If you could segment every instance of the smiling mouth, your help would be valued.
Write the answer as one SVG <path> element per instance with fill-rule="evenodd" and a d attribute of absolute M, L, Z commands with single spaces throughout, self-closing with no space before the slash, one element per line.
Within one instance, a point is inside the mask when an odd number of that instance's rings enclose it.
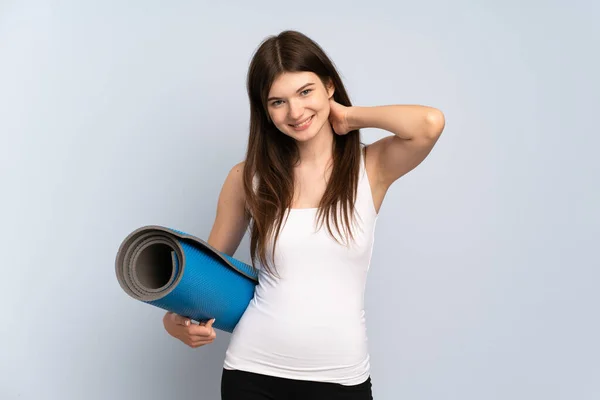
<path fill-rule="evenodd" d="M 294 125 L 289 125 L 295 128 L 300 128 L 307 125 L 313 119 L 314 115 L 313 115 L 306 120 L 298 124 Z"/>

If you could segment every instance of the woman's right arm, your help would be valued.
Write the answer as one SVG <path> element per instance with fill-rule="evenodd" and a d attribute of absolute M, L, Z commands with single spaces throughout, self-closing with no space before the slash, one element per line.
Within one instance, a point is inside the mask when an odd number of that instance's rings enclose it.
<path fill-rule="evenodd" d="M 235 253 L 244 235 L 249 223 L 245 210 L 246 206 L 245 201 L 245 195 L 243 183 L 243 175 L 244 161 L 235 165 L 230 171 L 222 187 L 218 200 L 216 216 L 213 226 L 207 241 L 212 246 L 218 250 L 231 256 Z"/>
<path fill-rule="evenodd" d="M 235 165 L 229 172 L 222 187 L 218 200 L 216 215 L 207 243 L 216 249 L 231 256 L 235 253 L 244 235 L 249 223 L 245 210 L 245 197 L 243 183 L 243 175 L 244 161 Z M 191 347 L 196 348 L 213 342 L 216 336 L 216 332 L 212 326 L 214 319 L 205 323 L 193 324 L 189 318 L 168 311 L 163 318 L 164 327 L 169 334 Z"/>

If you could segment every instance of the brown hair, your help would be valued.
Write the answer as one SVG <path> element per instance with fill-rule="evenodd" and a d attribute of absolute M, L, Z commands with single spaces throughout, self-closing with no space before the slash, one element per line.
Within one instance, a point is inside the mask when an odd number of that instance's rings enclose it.
<path fill-rule="evenodd" d="M 271 272 L 267 258 L 267 247 L 269 238 L 273 237 L 272 248 L 273 252 L 286 213 L 291 206 L 294 193 L 293 167 L 299 160 L 298 148 L 294 139 L 280 132 L 270 119 L 267 109 L 267 97 L 272 84 L 279 75 L 285 72 L 300 72 L 309 71 L 315 73 L 326 86 L 331 81 L 335 87 L 334 100 L 345 106 L 352 106 L 340 77 L 332 62 L 318 44 L 303 34 L 288 30 L 264 40 L 257 49 L 250 63 L 247 78 L 247 89 L 250 105 L 250 130 L 244 170 L 244 186 L 247 202 L 247 211 L 251 220 L 251 257 L 254 265 L 256 258 Z M 359 130 L 354 130 L 344 135 L 334 134 L 333 167 L 327 187 L 319 205 L 318 218 L 322 223 L 327 215 L 326 225 L 329 232 L 333 237 L 332 219 L 337 231 L 341 233 L 338 217 L 343 217 L 343 231 L 352 237 L 349 227 L 354 215 L 354 204 L 357 189 L 361 147 Z"/>

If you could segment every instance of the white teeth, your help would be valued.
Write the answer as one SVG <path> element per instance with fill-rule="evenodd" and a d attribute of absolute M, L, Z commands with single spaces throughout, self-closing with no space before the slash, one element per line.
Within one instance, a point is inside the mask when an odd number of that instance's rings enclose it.
<path fill-rule="evenodd" d="M 312 117 L 312 116 L 309 118 L 304 122 L 300 124 L 294 125 L 293 126 L 297 128 L 304 126 L 309 122 L 311 121 Z"/>

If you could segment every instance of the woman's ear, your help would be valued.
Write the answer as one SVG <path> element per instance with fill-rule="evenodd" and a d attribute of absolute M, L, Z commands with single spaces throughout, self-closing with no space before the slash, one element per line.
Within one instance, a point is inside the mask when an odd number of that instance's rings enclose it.
<path fill-rule="evenodd" d="M 335 86 L 332 79 L 328 79 L 327 90 L 328 94 L 328 98 L 331 99 L 333 96 L 335 92 Z"/>

